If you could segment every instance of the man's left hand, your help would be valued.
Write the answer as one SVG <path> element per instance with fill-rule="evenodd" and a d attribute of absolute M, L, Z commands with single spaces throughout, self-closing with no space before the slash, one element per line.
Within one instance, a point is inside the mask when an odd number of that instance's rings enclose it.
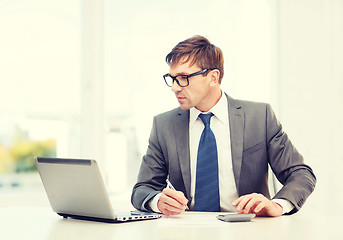
<path fill-rule="evenodd" d="M 233 202 L 232 205 L 237 207 L 238 214 L 239 213 L 253 213 L 257 215 L 255 216 L 262 216 L 277 217 L 282 215 L 283 208 L 278 204 L 270 200 L 261 194 L 253 193 L 251 194 L 245 195 L 240 197 Z"/>

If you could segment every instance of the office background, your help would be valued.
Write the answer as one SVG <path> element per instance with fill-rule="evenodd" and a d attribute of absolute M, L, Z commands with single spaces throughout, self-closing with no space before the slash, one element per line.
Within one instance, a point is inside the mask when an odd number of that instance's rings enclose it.
<path fill-rule="evenodd" d="M 130 191 L 134 183 L 142 156 L 145 152 L 154 115 L 178 106 L 173 94 L 163 81 L 162 75 L 170 70 L 164 60 L 166 55 L 178 42 L 194 35 L 203 35 L 223 50 L 225 61 L 225 72 L 222 89 L 235 98 L 271 103 L 285 130 L 306 161 L 314 170 L 318 179 L 317 188 L 305 206 L 306 210 L 326 211 L 340 205 L 343 194 L 339 176 L 343 165 L 342 135 L 343 131 L 343 0 L 254 0 L 172 1 L 150 0 L 145 1 L 87 0 L 72 1 L 16 0 L 0 0 L 0 196 L 18 194 L 25 199 L 26 194 L 43 192 L 41 183 L 33 164 L 33 155 L 42 155 L 62 157 L 94 158 L 98 160 L 110 194 L 119 194 Z"/>

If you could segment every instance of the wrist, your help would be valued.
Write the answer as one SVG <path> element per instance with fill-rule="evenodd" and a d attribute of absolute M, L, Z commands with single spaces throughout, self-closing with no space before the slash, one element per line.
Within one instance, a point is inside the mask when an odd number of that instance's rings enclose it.
<path fill-rule="evenodd" d="M 276 217 L 281 216 L 283 213 L 283 209 L 282 205 L 279 204 L 279 203 L 272 201 L 276 209 L 275 214 Z"/>
<path fill-rule="evenodd" d="M 284 214 L 288 213 L 293 210 L 294 206 L 289 201 L 285 199 L 281 199 L 275 198 L 276 199 L 272 199 L 272 202 L 279 204 L 282 208 L 282 214 Z"/>
<path fill-rule="evenodd" d="M 161 193 L 159 193 L 156 195 L 150 200 L 149 205 L 149 206 L 154 212 L 161 213 L 161 212 L 158 207 L 158 204 Z"/>

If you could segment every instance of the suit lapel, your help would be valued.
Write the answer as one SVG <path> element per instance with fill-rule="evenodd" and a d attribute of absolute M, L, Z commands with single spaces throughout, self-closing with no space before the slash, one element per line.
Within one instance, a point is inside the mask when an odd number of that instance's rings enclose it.
<path fill-rule="evenodd" d="M 183 180 L 187 194 L 186 198 L 190 199 L 191 178 L 190 165 L 190 158 L 189 135 L 189 110 L 185 111 L 181 109 L 179 109 L 175 120 L 174 129 L 176 138 L 176 142 L 178 157 L 182 175 Z"/>
<path fill-rule="evenodd" d="M 231 149 L 233 169 L 236 186 L 239 195 L 239 188 L 241 168 L 242 162 L 243 146 L 244 124 L 244 112 L 240 105 L 232 98 L 227 95 L 228 100 L 229 112 L 230 139 L 231 143 Z"/>

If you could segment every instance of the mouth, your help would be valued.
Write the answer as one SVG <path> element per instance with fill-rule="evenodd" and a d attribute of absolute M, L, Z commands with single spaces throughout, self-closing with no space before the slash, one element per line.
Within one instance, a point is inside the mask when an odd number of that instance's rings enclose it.
<path fill-rule="evenodd" d="M 177 96 L 177 98 L 179 102 L 182 101 L 186 100 L 186 97 Z"/>

